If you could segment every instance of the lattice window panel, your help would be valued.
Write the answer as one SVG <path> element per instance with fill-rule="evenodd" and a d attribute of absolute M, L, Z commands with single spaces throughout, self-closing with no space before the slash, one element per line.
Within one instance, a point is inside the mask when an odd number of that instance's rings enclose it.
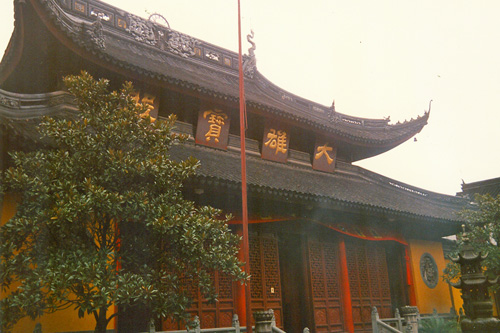
<path fill-rule="evenodd" d="M 340 271 L 338 253 L 338 243 L 320 241 L 309 239 L 308 244 L 309 270 L 313 300 L 313 307 L 315 326 L 316 332 L 342 332 L 344 328 L 343 325 L 343 317 L 341 305 L 340 280 Z"/>
<path fill-rule="evenodd" d="M 263 290 L 262 286 L 263 282 L 262 274 L 263 276 L 262 262 L 261 249 L 262 245 L 259 237 L 250 237 L 249 244 L 249 252 L 250 266 L 251 280 L 250 284 L 251 294 L 252 298 L 259 299 L 263 299 Z"/>

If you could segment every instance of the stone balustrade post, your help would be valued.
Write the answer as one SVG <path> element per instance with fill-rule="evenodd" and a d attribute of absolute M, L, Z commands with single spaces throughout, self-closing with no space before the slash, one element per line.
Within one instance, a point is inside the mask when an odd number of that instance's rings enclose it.
<path fill-rule="evenodd" d="M 408 333 L 418 333 L 418 308 L 415 306 L 405 306 L 401 308 L 401 309 L 402 316 L 404 317 L 406 324 L 405 331 L 403 332 Z"/>
<path fill-rule="evenodd" d="M 267 310 L 272 313 L 272 317 L 271 324 L 272 327 L 276 327 L 276 319 L 274 314 L 274 310 L 272 309 Z"/>
<path fill-rule="evenodd" d="M 403 320 L 401 316 L 398 308 L 396 308 L 395 311 L 395 317 L 397 321 L 397 326 L 396 328 L 400 331 L 402 331 L 403 327 L 403 323 L 402 325 Z"/>
<path fill-rule="evenodd" d="M 377 309 L 374 305 L 372 308 L 371 316 L 372 326 L 372 332 L 375 333 L 379 333 L 378 324 L 379 317 Z"/>
<path fill-rule="evenodd" d="M 191 329 L 188 329 L 188 332 L 200 333 L 201 327 L 201 325 L 200 320 L 198 316 L 194 316 L 193 322 L 193 326 L 195 326 Z"/>
<path fill-rule="evenodd" d="M 253 313 L 253 315 L 255 323 L 255 333 L 272 333 L 272 324 L 273 312 L 267 311 L 257 311 Z"/>
<path fill-rule="evenodd" d="M 239 318 L 237 314 L 234 314 L 232 320 L 232 327 L 236 328 L 235 329 L 235 333 L 240 333 L 240 327 Z"/>

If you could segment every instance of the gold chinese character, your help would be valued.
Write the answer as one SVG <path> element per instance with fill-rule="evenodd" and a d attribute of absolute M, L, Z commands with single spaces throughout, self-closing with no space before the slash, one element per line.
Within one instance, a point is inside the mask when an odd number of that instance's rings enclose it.
<path fill-rule="evenodd" d="M 140 99 L 140 92 L 136 91 L 134 91 L 130 94 L 132 98 L 136 103 L 137 104 L 138 104 Z"/>
<path fill-rule="evenodd" d="M 156 98 L 155 96 L 147 93 L 145 93 L 144 96 L 141 101 L 142 103 L 147 104 L 153 107 L 154 109 L 154 102 Z"/>
<path fill-rule="evenodd" d="M 211 110 L 203 112 L 203 118 L 206 119 L 208 115 L 209 131 L 205 135 L 207 142 L 214 138 L 214 141 L 218 143 L 222 128 L 225 124 L 225 120 L 229 117 L 227 115 L 219 110 Z"/>
<path fill-rule="evenodd" d="M 318 153 L 315 154 L 315 159 L 317 160 L 323 156 L 324 154 L 326 158 L 329 165 L 330 164 L 333 162 L 333 157 L 332 159 L 328 153 L 334 149 L 332 147 L 328 147 L 328 145 L 326 142 L 324 146 L 318 146 L 317 149 Z"/>
<path fill-rule="evenodd" d="M 155 96 L 147 93 L 145 93 L 143 98 L 141 100 L 140 97 L 140 92 L 138 91 L 133 91 L 131 94 L 132 99 L 136 102 L 137 105 L 139 105 L 139 101 L 143 102 L 142 103 L 147 105 L 147 109 L 144 113 L 140 114 L 140 117 L 145 118 L 149 116 L 150 116 L 150 112 L 154 110 L 154 102 L 156 98 Z M 152 117 L 150 117 L 152 123 L 153 122 L 157 119 L 153 117 Z"/>
<path fill-rule="evenodd" d="M 270 148 L 275 150 L 275 155 L 279 152 L 286 153 L 287 151 L 287 135 L 285 131 L 280 130 L 276 131 L 275 129 L 270 129 L 268 134 L 267 135 L 268 140 L 264 144 Z"/>

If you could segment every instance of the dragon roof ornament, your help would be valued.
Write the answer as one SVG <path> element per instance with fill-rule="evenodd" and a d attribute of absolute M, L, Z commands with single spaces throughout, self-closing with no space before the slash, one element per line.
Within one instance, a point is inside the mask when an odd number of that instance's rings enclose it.
<path fill-rule="evenodd" d="M 249 55 L 245 55 L 244 57 L 243 68 L 244 75 L 250 78 L 253 78 L 255 74 L 256 68 L 256 58 L 255 53 L 256 45 L 254 41 L 253 43 L 254 33 L 251 29 L 251 33 L 247 35 L 247 40 L 252 46 L 248 49 Z"/>

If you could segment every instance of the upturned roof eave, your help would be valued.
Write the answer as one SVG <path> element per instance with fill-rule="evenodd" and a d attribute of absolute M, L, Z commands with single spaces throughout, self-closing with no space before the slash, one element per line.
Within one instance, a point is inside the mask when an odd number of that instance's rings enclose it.
<path fill-rule="evenodd" d="M 262 160 L 253 156 L 249 161 L 252 167 L 249 174 L 249 191 L 255 193 L 265 193 L 285 198 L 294 198 L 315 202 L 324 207 L 338 205 L 354 210 L 361 210 L 413 219 L 423 220 L 431 222 L 460 224 L 464 221 L 440 215 L 443 208 L 457 210 L 459 205 L 466 203 L 465 199 L 440 195 L 407 185 L 374 173 L 362 168 L 350 165 L 338 166 L 339 171 L 334 175 L 312 170 L 308 168 L 289 164 L 281 164 Z M 72 96 L 64 92 L 31 95 L 11 93 L 0 91 L 0 122 L 17 131 L 21 131 L 26 127 L 34 127 L 41 116 L 47 115 L 58 116 L 66 116 L 78 112 Z M 240 185 L 235 167 L 237 158 L 235 152 L 225 152 L 197 146 L 186 145 L 181 154 L 176 153 L 177 158 L 184 158 L 188 155 L 198 157 L 204 162 L 197 178 L 215 181 L 236 186 Z M 251 171 L 269 169 L 270 174 L 284 174 L 284 178 L 288 179 L 295 176 L 317 185 L 327 183 L 327 190 L 319 188 L 315 185 L 306 187 L 301 181 L 292 188 L 287 187 L 286 182 L 278 180 L 268 187 L 268 181 L 263 181 L 267 176 Z M 378 203 L 374 203 L 372 194 L 364 195 L 360 192 L 365 186 L 378 187 L 377 193 L 390 193 Z M 419 212 L 406 211 L 404 201 L 395 204 L 391 198 L 397 198 L 402 196 L 407 197 L 412 201 L 411 207 Z M 426 211 L 436 211 L 437 215 L 427 214 L 415 206 L 419 202 L 429 204 L 434 208 Z M 356 180 L 353 184 L 350 180 L 348 193 L 340 194 L 333 188 L 346 188 L 344 183 L 347 178 Z M 225 159 L 229 171 L 218 172 L 221 158 Z"/>
<path fill-rule="evenodd" d="M 407 140 L 420 131 L 426 123 L 427 115 L 403 125 L 386 125 L 383 129 L 342 123 L 329 122 L 317 117 L 311 116 L 311 112 L 301 112 L 300 108 L 292 111 L 291 107 L 285 103 L 284 107 L 280 108 L 265 104 L 256 99 L 248 98 L 248 105 L 276 115 L 316 128 L 327 134 L 332 135 L 350 144 L 376 148 L 387 147 L 381 151 L 386 151 Z M 234 87 L 228 90 L 217 90 L 202 86 L 196 82 L 183 80 L 161 73 L 148 70 L 139 64 L 129 63 L 120 60 L 82 39 L 83 33 L 75 33 L 75 31 L 85 29 L 85 25 L 90 26 L 92 21 L 69 14 L 53 0 L 30 0 L 34 6 L 43 5 L 46 17 L 78 48 L 83 48 L 86 52 L 91 54 L 99 61 L 104 61 L 120 68 L 129 70 L 141 76 L 155 79 L 196 91 L 200 93 L 230 101 L 238 102 L 238 95 L 232 91 Z M 369 122 L 387 122 L 382 119 L 370 119 L 348 116 L 337 112 L 336 115 L 340 117 L 347 117 L 360 123 Z M 308 101 L 292 94 L 278 87 L 283 92 L 298 99 L 302 102 L 308 102 L 314 108 L 328 110 L 328 108 L 316 103 Z M 110 38 L 116 38 L 119 34 L 105 26 L 103 32 Z M 143 44 L 128 37 L 128 42 L 132 42 L 142 48 L 152 48 L 152 46 Z M 18 48 L 14 47 L 8 50 L 4 59 L 9 58 L 10 54 Z M 16 18 L 21 12 L 20 5 L 16 5 Z M 6 60 L 3 68 L 12 68 L 11 64 Z M 22 19 L 16 19 L 16 28 L 22 24 Z M 94 0 L 94 2 L 117 10 L 116 8 Z M 247 81 L 256 84 L 257 80 L 246 78 Z M 177 55 L 165 53 L 167 56 L 181 58 Z M 70 31 L 70 24 L 74 24 L 74 31 Z M 353 134 L 352 128 L 356 130 L 358 134 Z M 367 158 L 362 155 L 359 159 Z M 381 135 L 373 134 L 374 133 L 381 133 Z M 273 98 L 268 94 L 269 99 Z"/>

